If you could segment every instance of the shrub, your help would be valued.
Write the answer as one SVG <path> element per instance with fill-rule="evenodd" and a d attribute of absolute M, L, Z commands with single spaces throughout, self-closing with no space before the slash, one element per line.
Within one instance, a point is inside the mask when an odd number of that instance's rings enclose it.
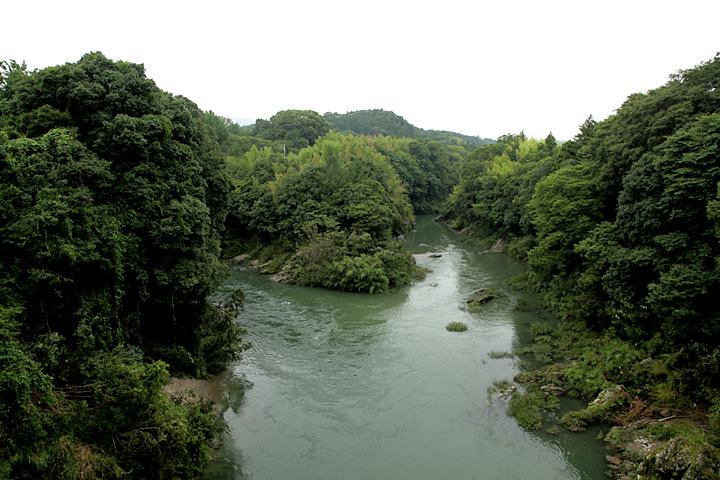
<path fill-rule="evenodd" d="M 446 326 L 446 330 L 452 332 L 462 332 L 467 330 L 467 326 L 465 323 L 461 322 L 452 322 L 447 325 Z"/>
<path fill-rule="evenodd" d="M 488 357 L 492 359 L 513 358 L 514 354 L 512 352 L 506 351 L 491 351 L 488 353 Z"/>
<path fill-rule="evenodd" d="M 542 416 L 543 411 L 557 410 L 559 407 L 559 401 L 556 396 L 538 391 L 529 391 L 525 393 L 515 392 L 511 397 L 508 408 L 508 414 L 514 417 L 520 426 L 527 429 L 534 430 L 542 428 Z"/>

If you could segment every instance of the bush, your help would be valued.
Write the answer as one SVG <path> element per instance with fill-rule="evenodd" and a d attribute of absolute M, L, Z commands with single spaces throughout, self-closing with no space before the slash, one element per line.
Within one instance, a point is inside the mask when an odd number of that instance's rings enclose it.
<path fill-rule="evenodd" d="M 373 246 L 372 237 L 367 233 L 358 234 L 354 232 L 335 231 L 311 236 L 307 245 L 300 248 L 289 264 L 292 279 L 299 285 L 318 286 L 346 291 L 369 292 L 387 292 L 391 287 L 408 284 L 423 270 L 413 264 L 411 254 L 401 251 L 399 246 L 392 241 L 383 247 Z"/>
<path fill-rule="evenodd" d="M 447 325 L 446 326 L 446 330 L 452 332 L 462 332 L 467 330 L 467 326 L 465 323 L 459 322 L 452 322 Z"/>
<path fill-rule="evenodd" d="M 508 408 L 508 414 L 514 417 L 520 426 L 527 429 L 534 430 L 542 428 L 543 411 L 557 410 L 559 407 L 559 401 L 556 396 L 538 391 L 529 391 L 525 393 L 515 392 L 511 397 Z"/>

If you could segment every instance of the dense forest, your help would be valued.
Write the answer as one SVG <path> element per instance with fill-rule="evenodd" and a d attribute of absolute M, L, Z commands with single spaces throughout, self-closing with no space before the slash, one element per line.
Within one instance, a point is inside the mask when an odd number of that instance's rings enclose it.
<path fill-rule="evenodd" d="M 170 374 L 204 377 L 218 372 L 242 350 L 241 333 L 232 321 L 242 307 L 242 292 L 210 302 L 227 269 L 221 258 L 251 262 L 278 281 L 350 291 L 387 292 L 423 275 L 401 242 L 419 213 L 440 212 L 443 220 L 469 237 L 505 246 L 505 251 L 526 261 L 529 269 L 514 284 L 540 292 L 549 308 L 564 321 L 558 329 L 535 325 L 536 343 L 527 351 L 547 366 L 518 377 L 527 390 L 513 394 L 509 408 L 524 426 L 539 427 L 538 410 L 549 409 L 547 386 L 591 401 L 605 392 L 617 392 L 610 400 L 563 418 L 562 425 L 577 430 L 594 420 L 629 425 L 634 418 L 655 419 L 634 433 L 649 438 L 679 439 L 670 454 L 694 455 L 682 469 L 698 478 L 717 478 L 720 425 L 720 313 L 713 301 L 720 289 L 720 57 L 673 75 L 665 86 L 629 97 L 616 114 L 599 123 L 589 117 L 574 139 L 560 144 L 550 133 L 543 141 L 512 133 L 493 141 L 447 132 L 418 129 L 390 111 L 374 110 L 322 115 L 309 110 L 287 110 L 243 128 L 178 96 L 160 90 L 138 64 L 111 61 L 98 52 L 71 63 L 34 72 L 11 60 L 0 65 L 0 478 L 188 478 L 200 473 L 209 461 L 210 440 L 222 429 L 207 402 L 190 402 L 162 392 Z M 675 476 L 657 465 L 641 464 L 649 479 Z M 666 421 L 692 417 L 692 425 Z"/>
<path fill-rule="evenodd" d="M 238 332 L 232 323 L 237 303 L 211 304 L 207 299 L 221 279 L 220 237 L 232 189 L 217 142 L 205 125 L 202 111 L 189 100 L 160 91 L 145 75 L 143 65 L 111 61 L 98 53 L 86 54 L 79 62 L 32 72 L 16 62 L 3 62 L 0 90 L 0 394 L 0 478 L 152 478 L 190 477 L 202 471 L 209 459 L 209 441 L 220 427 L 206 403 L 184 404 L 161 393 L 169 370 L 201 376 L 217 372 L 238 350 Z"/>
<path fill-rule="evenodd" d="M 494 144 L 480 147 L 460 167 L 460 180 L 448 202 L 446 214 L 456 228 L 470 227 L 479 233 L 514 239 L 510 246 L 526 253 L 530 269 L 526 281 L 544 294 L 549 304 L 561 317 L 581 320 L 596 328 L 614 328 L 624 338 L 653 341 L 657 348 L 684 347 L 678 360 L 689 367 L 677 379 L 685 390 L 710 399 L 712 387 L 720 385 L 717 366 L 720 358 L 720 313 L 712 300 L 719 292 L 718 198 L 720 133 L 720 58 L 694 69 L 682 72 L 664 86 L 644 94 L 631 95 L 617 113 L 601 123 L 588 119 L 577 137 L 559 147 L 551 135 L 541 142 L 518 135 L 507 135 Z"/>
<path fill-rule="evenodd" d="M 632 94 L 616 113 L 600 123 L 588 118 L 575 138 L 559 146 L 551 134 L 542 142 L 519 135 L 502 136 L 497 143 L 478 148 L 459 167 L 459 181 L 445 207 L 444 216 L 452 226 L 490 242 L 500 239 L 508 242 L 505 250 L 528 261 L 529 271 L 517 283 L 540 292 L 551 310 L 568 323 L 553 335 L 540 328 L 535 353 L 551 366 L 525 379 L 530 385 L 541 377 L 590 401 L 604 390 L 621 386 L 626 392 L 602 413 L 591 409 L 566 421 L 615 421 L 632 408 L 652 419 L 652 410 L 665 411 L 669 417 L 694 417 L 701 425 L 709 407 L 711 436 L 704 430 L 682 426 L 696 435 L 680 435 L 682 447 L 671 455 L 697 455 L 697 459 L 683 466 L 688 478 L 718 478 L 720 418 L 720 310 L 714 301 L 720 291 L 720 57 L 672 76 L 666 85 L 643 94 Z M 650 438 L 675 437 L 679 433 L 656 429 L 641 432 Z M 645 466 L 637 472 L 656 479 L 669 472 Z M 584 338 L 585 326 L 601 336 Z M 517 395 L 518 405 L 530 399 Z"/>
<path fill-rule="evenodd" d="M 204 116 L 226 156 L 227 171 L 233 183 L 225 235 L 225 256 L 242 256 L 262 264 L 262 272 L 278 274 L 273 278 L 284 282 L 362 292 L 383 292 L 407 283 L 422 274 L 399 240 L 412 227 L 415 213 L 437 212 L 457 181 L 456 166 L 470 151 L 463 145 L 448 146 L 427 138 L 400 138 L 381 135 L 371 136 L 331 131 L 331 125 L 321 116 L 313 111 L 285 110 L 277 113 L 268 120 L 258 120 L 252 129 L 239 130 L 229 121 L 209 112 Z"/>
<path fill-rule="evenodd" d="M 221 428 L 208 402 L 189 402 L 163 393 L 169 374 L 205 377 L 218 372 L 243 349 L 239 331 L 231 321 L 242 306 L 242 291 L 218 302 L 207 301 L 225 274 L 220 248 L 246 248 L 270 260 L 263 271 L 276 267 L 285 282 L 378 293 L 409 282 L 422 273 L 398 239 L 413 226 L 414 212 L 436 211 L 456 183 L 455 163 L 470 152 L 462 146 L 450 149 L 434 140 L 331 133 L 329 123 L 314 111 L 285 110 L 244 130 L 229 120 L 201 110 L 188 99 L 161 91 L 145 74 L 143 65 L 111 61 L 99 53 L 90 53 L 77 62 L 33 72 L 12 60 L 0 63 L 0 244 L 0 365 L 0 478 L 156 478 L 193 477 L 209 463 L 210 441 Z"/>
<path fill-rule="evenodd" d="M 323 116 L 335 130 L 352 132 L 365 135 L 379 135 L 410 138 L 428 138 L 439 142 L 447 146 L 458 145 L 468 148 L 474 148 L 496 141 L 492 139 L 466 135 L 457 132 L 433 130 L 425 130 L 410 124 L 407 120 L 393 112 L 379 109 L 348 112 L 344 114 L 326 112 Z"/>

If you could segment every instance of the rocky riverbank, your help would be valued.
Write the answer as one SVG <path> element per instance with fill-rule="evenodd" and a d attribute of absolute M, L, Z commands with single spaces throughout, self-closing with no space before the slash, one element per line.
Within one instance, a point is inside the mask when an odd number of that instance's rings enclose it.
<path fill-rule="evenodd" d="M 191 402 L 203 400 L 218 403 L 222 397 L 222 389 L 220 383 L 219 376 L 215 376 L 208 379 L 182 378 L 174 377 L 170 377 L 168 382 L 163 389 L 164 393 L 172 397 L 178 396 L 183 398 L 184 401 Z"/>
<path fill-rule="evenodd" d="M 516 385 L 507 382 L 493 386 L 491 393 L 508 400 L 508 411 L 522 427 L 555 433 L 561 428 L 578 431 L 597 423 L 612 426 L 603 439 L 608 447 L 608 474 L 620 480 L 680 478 L 687 480 L 720 479 L 720 441 L 718 426 L 705 405 L 698 405 L 671 388 L 667 380 L 672 373 L 663 358 L 655 358 L 620 340 L 597 335 L 577 325 L 564 324 L 556 328 L 535 324 L 529 328 L 533 337 L 531 346 L 514 352 L 521 361 L 531 358 L 546 364 L 536 369 L 527 369 L 514 378 Z M 559 416 L 559 396 L 568 395 L 588 401 L 586 408 Z"/>

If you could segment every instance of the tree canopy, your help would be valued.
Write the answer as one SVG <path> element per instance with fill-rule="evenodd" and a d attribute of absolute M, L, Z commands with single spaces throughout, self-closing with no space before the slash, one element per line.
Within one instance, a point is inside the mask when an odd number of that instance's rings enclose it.
<path fill-rule="evenodd" d="M 380 109 L 362 110 L 349 112 L 342 114 L 327 112 L 323 116 L 331 124 L 333 129 L 341 131 L 347 131 L 371 136 L 379 135 L 409 138 L 428 138 L 439 142 L 447 146 L 453 145 L 471 149 L 494 141 L 493 139 L 471 136 L 449 131 L 425 130 L 411 124 L 404 118 L 390 111 Z"/>
<path fill-rule="evenodd" d="M 460 179 L 446 207 L 446 216 L 458 227 L 471 226 L 485 235 L 511 237 L 527 257 L 530 268 L 526 280 L 542 293 L 555 311 L 565 318 L 583 320 L 599 329 L 612 329 L 628 340 L 646 342 L 650 350 L 673 356 L 675 387 L 698 398 L 712 399 L 720 380 L 717 368 L 720 339 L 720 311 L 711 300 L 719 294 L 718 196 L 720 140 L 720 56 L 672 76 L 666 85 L 642 94 L 632 94 L 615 114 L 600 123 L 588 118 L 575 139 L 559 146 L 550 136 L 543 142 L 525 139 L 523 135 L 501 137 L 496 144 L 481 147 L 459 165 Z"/>
<path fill-rule="evenodd" d="M 0 86 L 0 274 L 2 354 L 0 433 L 0 472 L 3 476 L 115 478 L 132 471 L 141 476 L 164 478 L 198 473 L 209 459 L 207 441 L 215 430 L 212 412 L 205 407 L 176 405 L 160 392 L 170 364 L 173 371 L 203 375 L 217 370 L 236 353 L 237 332 L 228 313 L 206 301 L 220 280 L 220 233 L 224 224 L 231 187 L 217 143 L 207 128 L 201 111 L 190 100 L 161 91 L 145 75 L 143 65 L 111 61 L 100 53 L 90 53 L 73 63 L 32 72 L 14 62 L 3 62 Z"/>

